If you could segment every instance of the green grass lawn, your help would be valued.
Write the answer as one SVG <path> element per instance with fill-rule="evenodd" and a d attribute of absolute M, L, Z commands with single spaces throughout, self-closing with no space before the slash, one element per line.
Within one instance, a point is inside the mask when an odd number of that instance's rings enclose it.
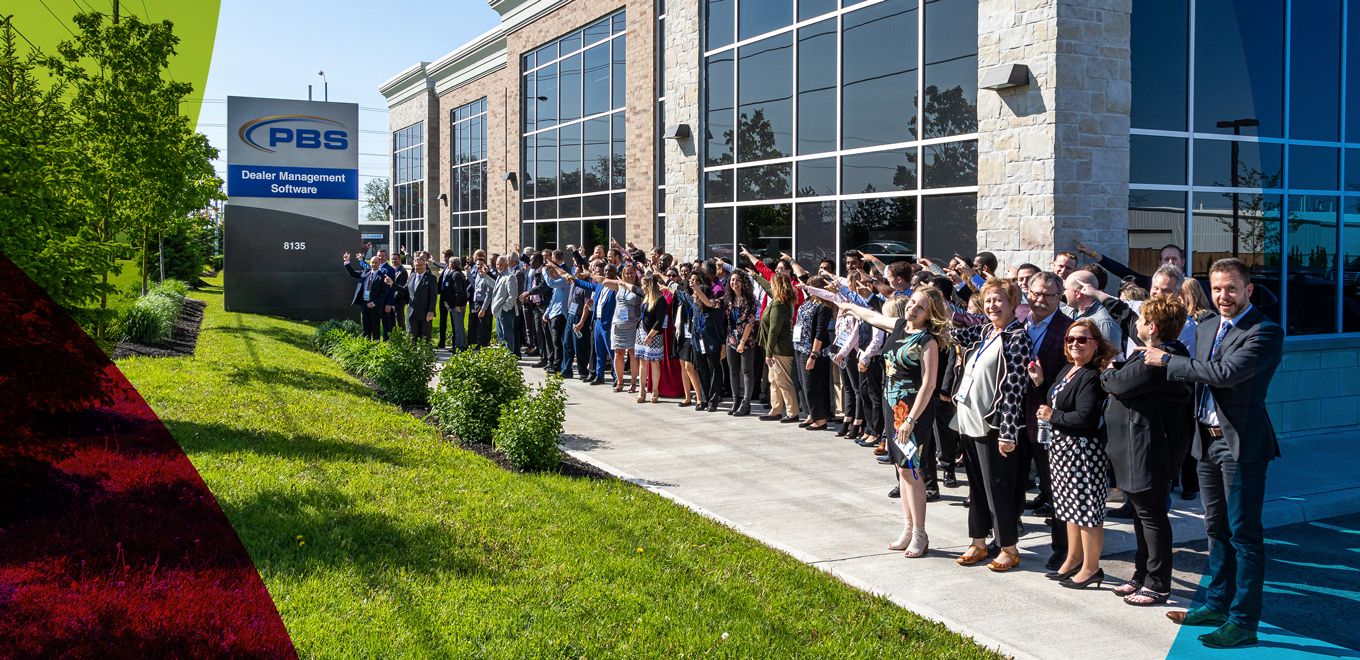
<path fill-rule="evenodd" d="M 209 304 L 195 358 L 125 359 L 118 364 L 168 426 L 218 498 L 258 566 L 298 649 L 303 656 L 637 656 L 992 657 L 970 641 L 628 483 L 511 473 L 442 439 L 433 428 L 376 399 L 369 390 L 308 346 L 312 328 L 306 323 L 223 311 L 220 288 L 192 293 Z"/>

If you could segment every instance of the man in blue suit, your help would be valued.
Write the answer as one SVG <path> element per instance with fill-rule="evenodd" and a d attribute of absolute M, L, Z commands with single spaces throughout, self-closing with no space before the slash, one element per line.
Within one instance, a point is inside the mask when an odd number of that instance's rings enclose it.
<path fill-rule="evenodd" d="M 383 321 L 385 304 L 389 293 L 388 276 L 384 274 L 383 267 L 385 261 L 381 255 L 374 255 L 370 267 L 361 272 L 356 270 L 350 260 L 350 256 L 347 252 L 343 256 L 343 264 L 349 274 L 358 280 L 353 298 L 352 304 L 361 306 L 363 336 L 370 339 L 386 339 L 387 329 Z"/>
<path fill-rule="evenodd" d="M 1248 267 L 1241 260 L 1228 258 L 1215 262 L 1210 271 L 1211 296 L 1220 316 L 1198 324 L 1194 357 L 1178 357 L 1154 347 L 1139 347 L 1147 364 L 1165 367 L 1169 379 L 1194 383 L 1197 429 L 1192 450 L 1196 459 L 1210 547 L 1206 603 L 1186 611 L 1169 612 L 1167 616 L 1180 625 L 1214 626 L 1217 630 L 1198 636 L 1203 645 L 1219 649 L 1255 645 L 1261 612 L 1265 565 L 1262 517 L 1267 466 L 1281 452 L 1265 403 L 1268 387 L 1282 356 L 1283 330 L 1250 303 L 1253 290 Z"/>
<path fill-rule="evenodd" d="M 609 335 L 616 304 L 616 292 L 583 276 L 575 280 L 575 285 L 594 292 L 594 325 L 593 336 L 595 360 L 593 377 L 588 381 L 593 385 L 604 384 L 604 373 L 609 360 L 613 353 L 610 349 Z M 608 278 L 617 278 L 612 265 L 604 267 L 603 274 Z M 598 264 L 594 269 L 599 269 Z"/>

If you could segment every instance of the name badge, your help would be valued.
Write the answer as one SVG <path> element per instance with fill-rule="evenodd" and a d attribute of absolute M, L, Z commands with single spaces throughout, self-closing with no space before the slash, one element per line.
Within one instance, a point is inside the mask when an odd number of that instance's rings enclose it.
<path fill-rule="evenodd" d="M 957 404 L 966 404 L 968 399 L 968 394 L 973 384 L 973 376 L 970 374 L 965 376 L 956 388 L 953 399 Z"/>
<path fill-rule="evenodd" d="M 801 341 L 803 329 L 801 325 L 795 325 L 793 333 L 794 337 L 793 341 L 796 343 Z"/>
<path fill-rule="evenodd" d="M 626 322 L 630 320 L 629 308 L 626 306 L 622 306 L 617 308 L 617 316 L 618 320 L 622 322 Z"/>
<path fill-rule="evenodd" d="M 574 301 L 569 308 L 569 315 L 574 317 L 577 316 L 579 310 L 580 304 Z"/>

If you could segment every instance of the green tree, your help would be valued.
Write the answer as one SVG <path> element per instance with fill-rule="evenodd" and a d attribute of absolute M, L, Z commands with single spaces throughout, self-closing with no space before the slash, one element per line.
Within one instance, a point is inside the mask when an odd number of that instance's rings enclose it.
<path fill-rule="evenodd" d="M 372 178 L 364 185 L 364 199 L 365 219 L 370 222 L 384 222 L 388 220 L 387 210 L 390 204 L 390 186 L 387 178 Z"/>

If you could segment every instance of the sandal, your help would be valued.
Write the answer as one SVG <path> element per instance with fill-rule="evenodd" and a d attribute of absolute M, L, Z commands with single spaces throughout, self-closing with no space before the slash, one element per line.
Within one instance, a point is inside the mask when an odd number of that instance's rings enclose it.
<path fill-rule="evenodd" d="M 1170 596 L 1170 593 L 1159 593 L 1143 587 L 1139 587 L 1135 592 L 1124 597 L 1124 602 L 1132 606 L 1142 607 L 1146 606 L 1166 604 Z"/>
<path fill-rule="evenodd" d="M 928 552 L 929 546 L 929 540 L 925 531 L 918 530 L 913 533 L 910 545 L 905 550 L 904 557 L 909 558 L 918 558 L 923 556 Z"/>
<path fill-rule="evenodd" d="M 651 399 L 651 403 L 655 404 L 659 403 L 659 394 L 654 393 Z"/>
<path fill-rule="evenodd" d="M 1114 594 L 1122 598 L 1130 596 L 1142 589 L 1142 585 L 1133 580 L 1128 580 L 1111 590 Z"/>
<path fill-rule="evenodd" d="M 974 544 L 970 544 L 969 548 L 955 560 L 958 565 L 965 566 L 970 566 L 979 562 L 989 557 L 989 553 L 985 546 L 981 546 Z"/>
<path fill-rule="evenodd" d="M 988 564 L 988 569 L 994 572 L 1005 572 L 1018 566 L 1020 562 L 1020 557 L 1017 551 L 1012 551 L 1002 548 L 1001 553 L 1010 559 L 1010 563 L 1006 564 L 1002 564 L 994 560 Z"/>

